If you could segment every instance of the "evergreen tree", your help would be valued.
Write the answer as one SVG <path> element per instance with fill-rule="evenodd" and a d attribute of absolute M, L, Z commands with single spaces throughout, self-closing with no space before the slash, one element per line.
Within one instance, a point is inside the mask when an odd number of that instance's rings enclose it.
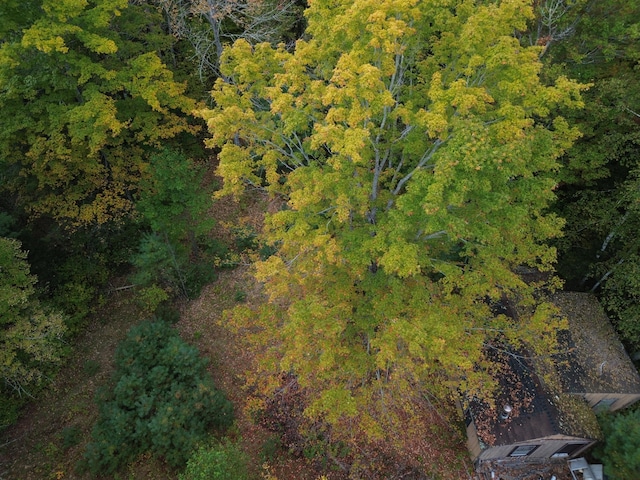
<path fill-rule="evenodd" d="M 145 223 L 149 225 L 151 232 L 143 236 L 138 251 L 133 257 L 132 261 L 137 270 L 133 277 L 134 283 L 145 286 L 155 284 L 175 294 L 179 293 L 188 298 L 196 296 L 203 284 L 212 279 L 214 275 L 214 263 L 220 259 L 216 256 L 221 252 L 215 251 L 216 242 L 207 237 L 214 223 L 207 212 L 211 206 L 211 192 L 201 182 L 202 172 L 181 153 L 167 150 L 151 157 L 148 176 L 140 182 L 141 193 L 136 205 Z"/>
<path fill-rule="evenodd" d="M 112 385 L 102 389 L 97 398 L 100 410 L 100 417 L 92 432 L 93 441 L 87 447 L 84 464 L 93 474 L 111 474 L 125 463 L 141 453 L 149 452 L 162 457 L 173 466 L 183 466 L 196 446 L 206 438 L 210 425 L 221 429 L 230 426 L 233 420 L 232 405 L 214 385 L 205 368 L 205 360 L 199 356 L 197 350 L 183 342 L 176 331 L 163 322 L 143 322 L 130 330 L 126 338 L 118 347 L 115 358 L 116 369 Z"/>

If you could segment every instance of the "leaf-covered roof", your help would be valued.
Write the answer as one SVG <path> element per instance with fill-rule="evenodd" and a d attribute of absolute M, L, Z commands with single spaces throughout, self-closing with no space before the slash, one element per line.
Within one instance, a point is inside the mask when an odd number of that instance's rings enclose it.
<path fill-rule="evenodd" d="M 595 296 L 589 293 L 569 292 L 555 293 L 552 299 L 569 321 L 569 331 L 559 337 L 564 351 L 558 357 L 558 370 L 566 393 L 609 393 L 640 394 L 640 376 L 615 333 L 611 324 Z"/>

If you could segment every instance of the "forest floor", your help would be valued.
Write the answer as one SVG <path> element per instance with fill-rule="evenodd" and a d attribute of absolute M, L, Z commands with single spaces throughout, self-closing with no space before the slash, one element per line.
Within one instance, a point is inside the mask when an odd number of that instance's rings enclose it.
<path fill-rule="evenodd" d="M 107 384 L 113 371 L 112 362 L 116 346 L 125 336 L 130 327 L 145 318 L 135 300 L 135 291 L 131 289 L 115 290 L 118 286 L 126 285 L 126 279 L 115 279 L 105 304 L 89 320 L 87 328 L 74 342 L 73 350 L 48 390 L 27 407 L 17 424 L 3 431 L 0 438 L 0 480 L 86 479 L 91 477 L 77 473 L 75 466 L 81 458 L 98 415 L 97 407 L 93 400 L 98 388 Z M 236 268 L 221 270 L 216 281 L 205 287 L 197 299 L 179 305 L 181 316 L 175 326 L 186 341 L 198 347 L 202 355 L 209 359 L 209 369 L 216 384 L 235 405 L 236 423 L 229 436 L 240 443 L 250 460 L 252 478 L 265 478 L 281 480 L 315 480 L 323 476 L 328 480 L 341 480 L 349 477 L 332 462 L 322 464 L 302 456 L 294 456 L 281 446 L 277 434 L 256 423 L 244 407 L 251 397 L 246 387 L 243 373 L 255 362 L 250 350 L 245 348 L 241 339 L 224 327 L 224 312 L 241 302 L 248 305 L 260 301 L 259 288 L 251 278 L 249 262 L 240 261 Z M 414 479 L 469 479 L 469 465 L 464 444 L 443 418 L 426 413 L 423 426 L 413 425 L 422 435 L 413 436 L 402 455 L 424 457 L 432 469 L 430 476 L 411 474 L 392 477 Z M 218 239 L 231 243 L 239 225 L 258 232 L 263 211 L 274 208 L 263 200 L 255 202 L 216 202 L 216 211 L 211 213 L 218 221 L 215 234 Z M 121 470 L 113 479 L 153 480 L 176 479 L 178 472 L 148 455 L 143 455 Z M 371 450 L 383 455 L 387 453 L 384 447 Z M 391 477 L 373 475 L 365 478 L 382 479 Z"/>
<path fill-rule="evenodd" d="M 18 423 L 3 432 L 0 451 L 0 480 L 90 479 L 74 470 L 90 438 L 91 429 L 99 414 L 93 400 L 98 387 L 106 384 L 113 370 L 112 361 L 116 347 L 131 326 L 140 320 L 132 291 L 115 292 L 103 308 L 95 315 L 87 329 L 78 339 L 73 354 L 69 357 L 48 392 L 27 407 Z M 219 317 L 224 310 L 234 305 L 234 296 L 228 293 L 244 290 L 246 267 L 222 272 L 217 281 L 204 289 L 200 298 L 183 306 L 180 321 L 175 325 L 185 340 L 197 346 L 202 354 L 209 358 L 209 369 L 216 384 L 234 404 L 236 415 L 236 426 L 232 431 L 250 457 L 254 475 L 258 478 L 268 461 L 270 472 L 280 480 L 315 479 L 322 474 L 307 459 L 290 456 L 285 452 L 275 448 L 274 434 L 254 423 L 243 410 L 247 395 L 243 387 L 242 373 L 252 361 L 231 333 L 218 324 Z M 120 472 L 116 478 L 159 480 L 177 478 L 177 472 L 147 455 L 143 455 Z M 326 472 L 328 478 L 339 478 L 330 472 Z"/>

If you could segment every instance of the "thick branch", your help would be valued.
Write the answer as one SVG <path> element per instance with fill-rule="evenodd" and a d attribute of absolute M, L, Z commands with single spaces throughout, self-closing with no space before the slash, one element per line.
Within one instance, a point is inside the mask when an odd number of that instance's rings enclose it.
<path fill-rule="evenodd" d="M 411 179 L 415 173 L 426 165 L 428 161 L 430 161 L 439 148 L 446 140 L 437 139 L 434 143 L 432 147 L 425 152 L 414 169 L 404 176 L 398 183 L 396 187 L 393 191 L 393 195 L 398 195 L 402 189 L 405 183 Z"/>

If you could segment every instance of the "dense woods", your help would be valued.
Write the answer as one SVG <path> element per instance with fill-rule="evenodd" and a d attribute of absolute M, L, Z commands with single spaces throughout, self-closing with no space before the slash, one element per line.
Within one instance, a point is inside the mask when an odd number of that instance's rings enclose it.
<path fill-rule="evenodd" d="M 513 347 L 550 362 L 565 322 L 544 294 L 560 289 L 596 292 L 630 355 L 640 357 L 640 81 L 640 6 L 637 1 L 593 0 L 5 0 L 0 6 L 0 424 L 0 478 L 84 478 L 93 475 L 123 476 L 149 461 L 157 462 L 147 478 L 458 478 L 468 470 L 457 403 L 461 390 L 490 400 L 497 392 L 489 356 Z M 59 432 L 58 468 L 18 473 L 19 460 L 5 457 L 20 441 L 16 433 L 28 408 L 37 408 L 73 374 L 64 363 L 78 357 L 90 382 L 102 385 L 90 428 L 66 427 Z M 639 463 L 636 434 L 624 437 L 620 429 L 639 430 L 637 408 L 604 422 L 606 439 L 598 451 L 612 478 L 634 478 Z M 88 335 L 109 324 L 108 312 L 124 312 L 124 321 L 111 319 L 120 346 L 100 365 L 82 347 Z M 253 427 L 270 433 L 257 449 L 249 445 Z M 215 337 L 226 344 L 224 354 L 202 340 Z M 304 476 L 286 461 L 306 462 Z M 191 332 L 193 307 L 202 315 Z M 235 364 L 231 352 L 252 357 Z M 506 303 L 517 308 L 518 315 L 506 314 Z"/>

